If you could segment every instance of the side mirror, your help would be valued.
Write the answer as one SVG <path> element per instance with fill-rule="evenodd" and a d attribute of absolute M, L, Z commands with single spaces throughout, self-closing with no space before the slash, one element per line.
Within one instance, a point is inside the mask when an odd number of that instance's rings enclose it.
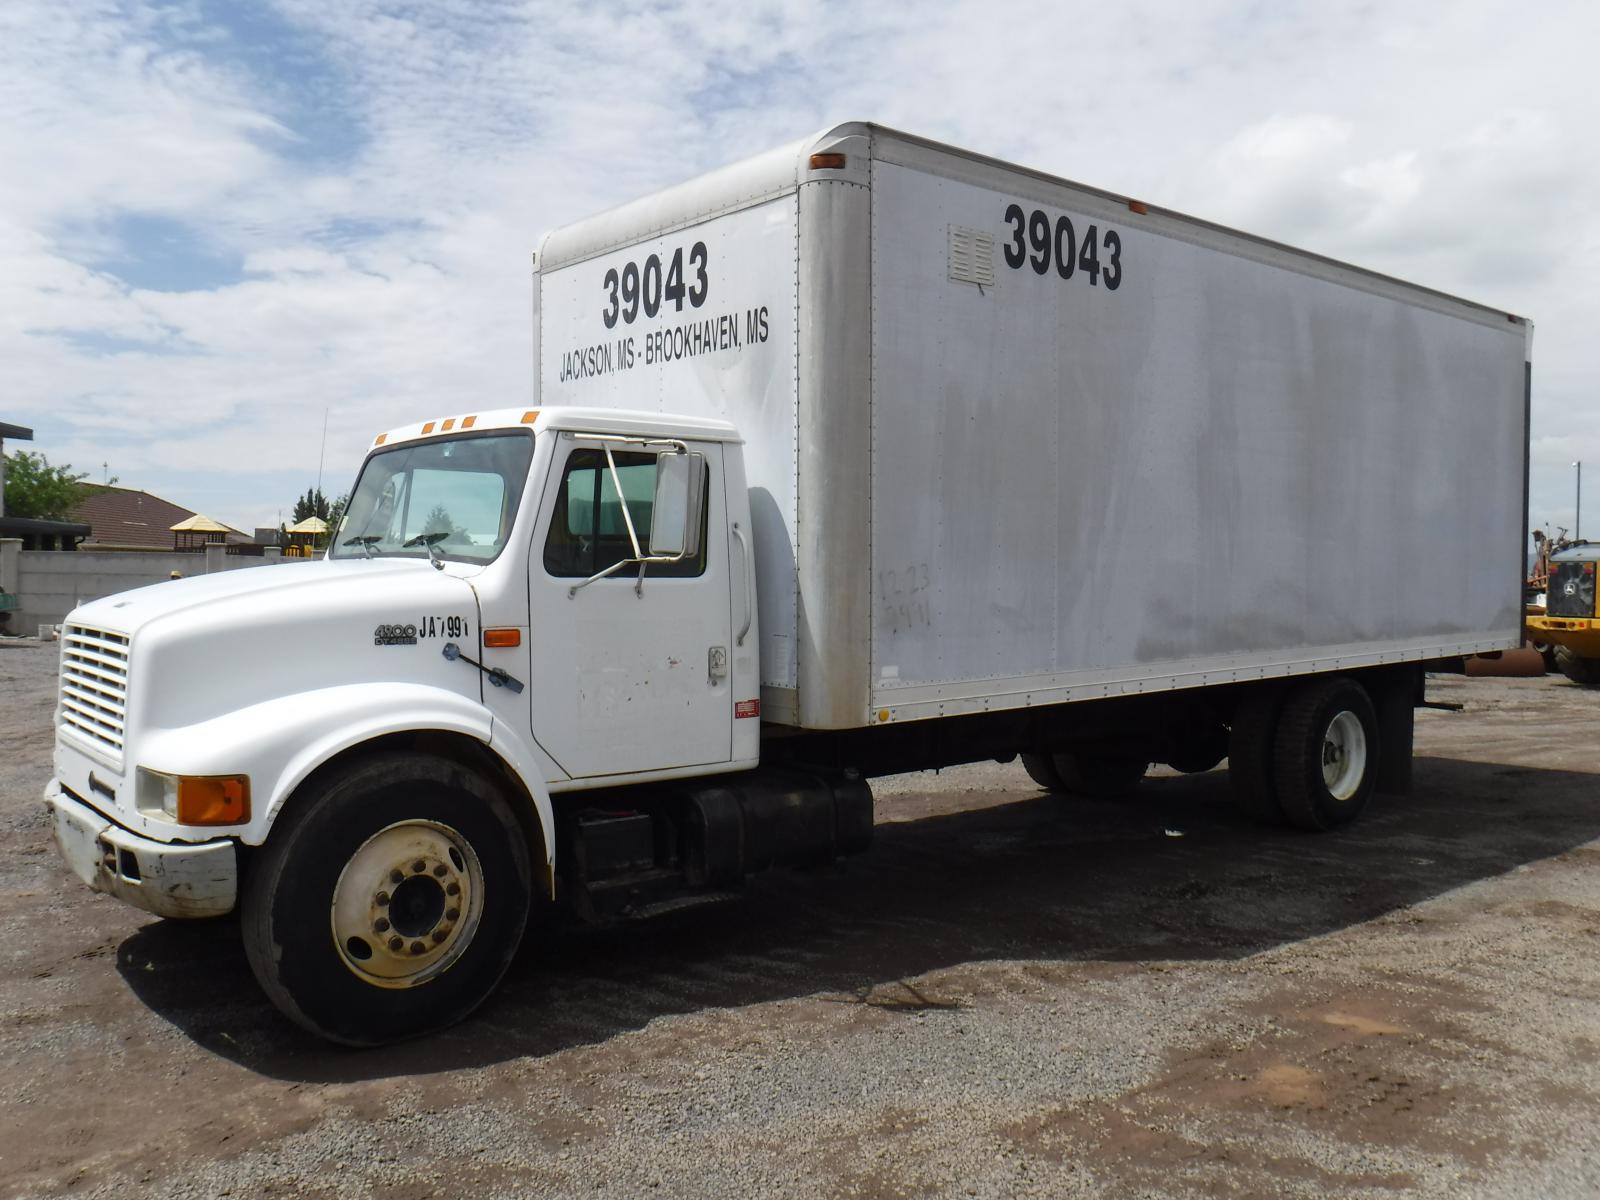
<path fill-rule="evenodd" d="M 649 556 L 676 559 L 690 558 L 698 554 L 704 492 L 705 456 L 697 453 L 665 452 L 658 456 L 649 548 Z"/>

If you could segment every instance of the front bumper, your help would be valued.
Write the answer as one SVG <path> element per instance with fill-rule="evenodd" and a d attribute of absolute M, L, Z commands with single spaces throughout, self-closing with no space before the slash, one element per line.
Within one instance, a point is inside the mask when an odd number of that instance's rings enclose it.
<path fill-rule="evenodd" d="M 1534 641 L 1566 646 L 1578 655 L 1585 657 L 1600 657 L 1600 620 L 1580 618 L 1554 617 L 1544 614 L 1526 616 L 1526 625 L 1529 638 Z"/>
<path fill-rule="evenodd" d="M 55 840 L 65 862 L 91 889 L 106 893 L 156 915 L 173 918 L 198 918 L 224 915 L 236 907 L 238 875 L 235 844 L 227 839 L 196 844 L 159 842 L 128 831 L 63 790 L 55 779 L 45 788 L 44 799 L 52 814 Z"/>

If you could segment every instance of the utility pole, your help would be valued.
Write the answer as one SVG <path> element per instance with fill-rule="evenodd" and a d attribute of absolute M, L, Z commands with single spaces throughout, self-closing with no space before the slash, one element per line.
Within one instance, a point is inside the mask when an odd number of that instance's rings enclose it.
<path fill-rule="evenodd" d="M 1576 509 L 1575 514 L 1574 541 L 1581 540 L 1581 491 L 1582 461 L 1578 460 L 1572 464 L 1576 469 Z"/>

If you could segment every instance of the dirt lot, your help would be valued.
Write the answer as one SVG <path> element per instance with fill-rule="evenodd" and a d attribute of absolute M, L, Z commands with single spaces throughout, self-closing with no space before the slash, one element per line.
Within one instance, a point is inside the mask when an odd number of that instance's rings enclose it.
<path fill-rule="evenodd" d="M 0 1195 L 142 1196 L 1181 1196 L 1597 1196 L 1600 1182 L 1600 696 L 1559 680 L 1435 680 L 1429 689 L 1467 712 L 1421 714 L 1416 795 L 1383 802 L 1353 831 L 1320 837 L 1251 828 L 1230 806 L 1225 773 L 1151 779 L 1134 802 L 1065 806 L 1036 792 L 1014 763 L 880 781 L 878 838 L 872 853 L 819 873 L 770 876 L 738 904 L 606 932 L 563 932 L 527 946 L 496 999 L 460 1029 L 386 1052 L 335 1051 L 288 1026 L 255 988 L 231 922 L 161 923 L 84 889 L 58 865 L 38 798 L 49 772 L 55 647 L 0 643 L 0 1055 Z"/>

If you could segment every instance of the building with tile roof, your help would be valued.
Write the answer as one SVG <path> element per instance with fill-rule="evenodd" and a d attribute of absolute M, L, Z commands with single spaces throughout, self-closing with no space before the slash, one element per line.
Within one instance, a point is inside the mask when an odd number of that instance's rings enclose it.
<path fill-rule="evenodd" d="M 133 549 L 170 550 L 174 548 L 173 527 L 194 520 L 199 514 L 149 493 L 126 488 L 97 486 L 95 493 L 76 506 L 71 515 L 74 522 L 90 526 L 91 535 L 79 543 L 81 549 Z M 229 544 L 250 543 L 248 535 L 218 524 Z"/>

